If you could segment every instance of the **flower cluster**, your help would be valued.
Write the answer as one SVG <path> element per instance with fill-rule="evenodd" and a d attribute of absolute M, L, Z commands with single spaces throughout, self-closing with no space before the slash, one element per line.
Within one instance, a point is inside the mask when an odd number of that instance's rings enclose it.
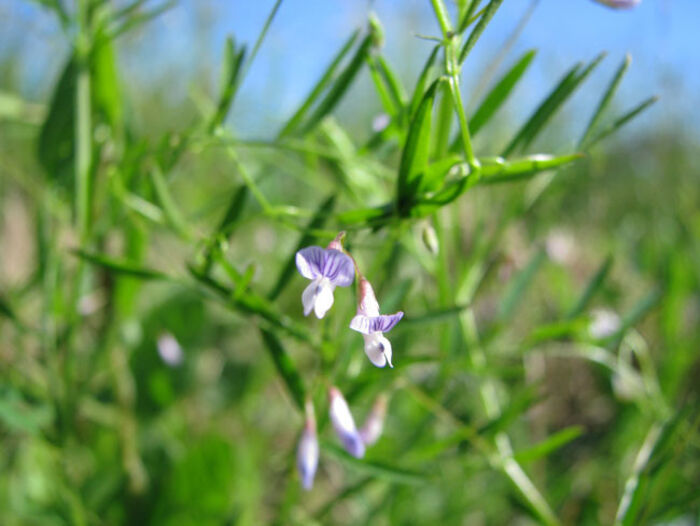
<path fill-rule="evenodd" d="M 379 396 L 361 428 L 357 428 L 348 404 L 340 391 L 337 387 L 331 386 L 329 390 L 329 416 L 335 432 L 346 451 L 351 455 L 357 458 L 362 458 L 367 447 L 375 443 L 381 435 L 387 404 L 386 396 Z M 302 486 L 305 490 L 310 490 L 312 486 L 319 460 L 319 449 L 313 405 L 308 399 L 305 405 L 305 422 L 297 448 L 297 467 L 300 475 Z"/>
<path fill-rule="evenodd" d="M 388 365 L 392 367 L 392 346 L 384 334 L 392 329 L 403 317 L 402 311 L 387 315 L 380 314 L 380 307 L 371 284 L 360 272 L 354 259 L 344 250 L 341 241 L 345 233 L 341 232 L 325 249 L 318 246 L 307 247 L 298 251 L 295 259 L 299 274 L 312 281 L 302 293 L 302 303 L 305 317 L 312 312 L 320 319 L 326 315 L 334 303 L 334 292 L 336 287 L 349 287 L 357 277 L 358 302 L 356 314 L 349 323 L 349 328 L 363 335 L 365 353 L 373 365 L 382 368 Z M 352 456 L 362 458 L 367 447 L 375 443 L 380 438 L 387 406 L 386 396 L 379 396 L 362 427 L 357 428 L 348 404 L 338 388 L 333 386 L 329 390 L 329 414 L 332 425 L 345 450 Z M 312 486 L 319 459 L 319 449 L 313 405 L 308 399 L 305 406 L 305 423 L 300 438 L 297 451 L 297 466 L 303 488 L 309 490 Z"/>
<path fill-rule="evenodd" d="M 342 232 L 324 249 L 315 245 L 296 252 L 296 264 L 300 274 L 311 281 L 302 294 L 302 303 L 305 316 L 309 316 L 312 310 L 319 319 L 323 318 L 335 302 L 333 294 L 336 286 L 346 287 L 352 284 L 356 273 L 358 277 L 358 304 L 356 316 L 351 320 L 349 327 L 363 335 L 365 352 L 372 363 L 378 367 L 392 366 L 392 346 L 383 334 L 393 328 L 403 318 L 403 312 L 387 315 L 380 314 L 379 305 L 372 287 L 368 280 L 361 274 L 353 258 L 346 253 L 341 244 Z"/>

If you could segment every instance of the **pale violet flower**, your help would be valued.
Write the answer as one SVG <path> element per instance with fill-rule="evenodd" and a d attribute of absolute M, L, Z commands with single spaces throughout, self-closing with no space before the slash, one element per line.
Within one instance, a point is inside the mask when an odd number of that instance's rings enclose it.
<path fill-rule="evenodd" d="M 362 458 L 365 453 L 365 446 L 357 429 L 353 418 L 347 403 L 339 390 L 335 387 L 329 388 L 329 414 L 334 429 L 345 449 L 348 453 L 357 458 Z"/>
<path fill-rule="evenodd" d="M 312 487 L 319 460 L 319 445 L 316 430 L 316 421 L 313 406 L 310 400 L 307 400 L 305 408 L 305 424 L 299 442 L 297 452 L 297 467 L 300 475 L 302 486 L 305 490 L 310 490 Z"/>
<path fill-rule="evenodd" d="M 364 444 L 367 446 L 373 445 L 379 438 L 383 430 L 384 423 L 387 407 L 387 397 L 381 394 L 376 400 L 368 416 L 359 431 L 360 436 Z"/>
<path fill-rule="evenodd" d="M 400 311 L 390 315 L 380 315 L 379 306 L 371 285 L 364 277 L 359 277 L 359 298 L 356 316 L 351 320 L 350 328 L 362 334 L 365 342 L 364 346 L 365 352 L 372 363 L 378 367 L 393 366 L 391 361 L 392 355 L 392 348 L 390 342 L 383 334 L 393 328 L 402 318 L 404 313 Z"/>
<path fill-rule="evenodd" d="M 174 336 L 168 332 L 164 332 L 158 337 L 157 346 L 158 353 L 164 363 L 172 367 L 179 366 L 182 362 L 184 358 L 184 354 L 182 348 Z"/>
<path fill-rule="evenodd" d="M 326 250 L 318 246 L 307 247 L 296 252 L 296 265 L 301 275 L 313 281 L 304 291 L 302 295 L 302 301 L 305 317 L 313 310 L 318 319 L 322 319 L 334 303 L 333 292 L 336 286 L 346 287 L 352 284 L 354 277 L 354 265 L 352 259 L 340 250 L 332 247 L 340 247 L 340 243 L 333 241 Z"/>

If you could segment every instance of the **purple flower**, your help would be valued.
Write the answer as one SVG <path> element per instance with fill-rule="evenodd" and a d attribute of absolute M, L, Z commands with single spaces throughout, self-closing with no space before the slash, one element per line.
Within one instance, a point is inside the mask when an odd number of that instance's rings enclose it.
<path fill-rule="evenodd" d="M 385 395 L 380 395 L 376 400 L 368 416 L 359 431 L 361 437 L 364 444 L 367 446 L 373 445 L 378 440 L 382 433 L 387 407 L 387 399 Z"/>
<path fill-rule="evenodd" d="M 371 362 L 377 367 L 394 366 L 391 362 L 392 350 L 390 342 L 383 334 L 393 328 L 402 318 L 404 314 L 402 311 L 389 315 L 380 315 L 379 306 L 370 283 L 362 276 L 359 282 L 359 300 L 357 312 L 350 324 L 350 328 L 362 334 L 365 340 L 364 349 Z"/>
<path fill-rule="evenodd" d="M 297 466 L 301 479 L 302 487 L 306 490 L 310 490 L 312 487 L 319 460 L 319 446 L 316 431 L 316 424 L 313 406 L 310 400 L 307 400 L 305 407 L 306 416 L 304 428 L 301 435 L 297 451 Z"/>
<path fill-rule="evenodd" d="M 601 4 L 605 5 L 614 9 L 627 9 L 635 7 L 642 1 L 640 0 L 594 0 Z"/>
<path fill-rule="evenodd" d="M 335 248 L 324 249 L 318 246 L 311 246 L 296 252 L 296 265 L 301 275 L 313 281 L 302 293 L 302 302 L 304 309 L 304 315 L 307 316 L 313 309 L 318 319 L 322 319 L 334 303 L 333 292 L 336 286 L 346 287 L 352 284 L 354 277 L 354 265 L 352 259 L 341 251 Z M 338 242 L 331 242 L 331 247 L 340 246 Z"/>
<path fill-rule="evenodd" d="M 355 423 L 347 403 L 339 390 L 335 387 L 329 388 L 329 413 L 332 424 L 335 431 L 347 452 L 357 458 L 363 458 L 365 451 L 365 446 L 356 427 Z"/>

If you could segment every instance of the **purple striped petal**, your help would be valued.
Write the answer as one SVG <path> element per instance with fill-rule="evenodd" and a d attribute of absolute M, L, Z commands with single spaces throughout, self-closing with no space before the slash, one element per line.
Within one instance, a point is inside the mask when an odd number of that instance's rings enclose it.
<path fill-rule="evenodd" d="M 322 276 L 322 270 L 324 262 L 324 249 L 318 246 L 311 246 L 298 251 L 295 258 L 297 268 L 301 275 L 308 279 L 312 280 Z"/>
<path fill-rule="evenodd" d="M 322 275 L 330 280 L 333 285 L 345 287 L 351 285 L 354 279 L 354 265 L 352 259 L 347 255 L 337 250 L 327 248 L 324 252 L 324 259 L 322 269 Z"/>
<path fill-rule="evenodd" d="M 316 246 L 311 246 L 298 251 L 295 259 L 297 268 L 301 275 L 309 279 L 313 280 L 320 277 L 326 277 L 333 285 L 340 286 L 348 286 L 354 281 L 354 266 L 351 258 L 342 252 L 334 249 L 326 249 Z"/>
<path fill-rule="evenodd" d="M 371 316 L 357 315 L 351 320 L 350 328 L 360 333 L 369 335 L 375 332 L 388 332 L 401 320 L 404 314 L 401 310 L 395 314 L 387 315 Z"/>

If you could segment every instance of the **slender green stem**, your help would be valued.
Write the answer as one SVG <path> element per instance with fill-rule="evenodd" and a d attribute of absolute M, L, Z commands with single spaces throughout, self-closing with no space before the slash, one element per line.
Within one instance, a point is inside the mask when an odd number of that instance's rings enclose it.
<path fill-rule="evenodd" d="M 90 213 L 89 198 L 90 192 L 91 140 L 91 119 L 90 110 L 91 106 L 89 56 L 89 40 L 86 2 L 80 2 L 80 28 L 76 45 L 77 65 L 78 69 L 76 86 L 75 127 L 75 191 L 76 195 L 75 208 L 75 218 L 81 245 L 85 243 L 88 235 L 90 220 Z"/>
<path fill-rule="evenodd" d="M 444 37 L 447 38 L 452 31 L 451 24 L 447 10 L 445 5 L 442 0 L 431 0 L 432 6 L 439 24 Z"/>
<path fill-rule="evenodd" d="M 461 132 L 462 144 L 465 154 L 467 162 L 473 172 L 477 172 L 479 167 L 478 161 L 476 159 L 473 150 L 466 116 L 459 86 L 459 80 L 457 75 L 451 75 L 448 83 L 455 108 L 457 112 Z"/>

